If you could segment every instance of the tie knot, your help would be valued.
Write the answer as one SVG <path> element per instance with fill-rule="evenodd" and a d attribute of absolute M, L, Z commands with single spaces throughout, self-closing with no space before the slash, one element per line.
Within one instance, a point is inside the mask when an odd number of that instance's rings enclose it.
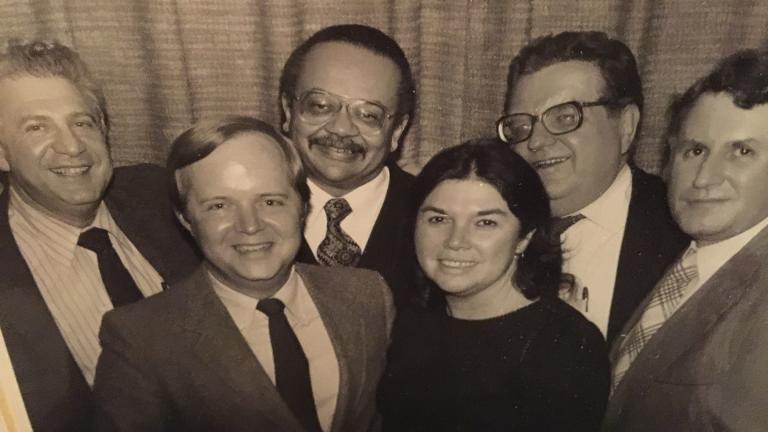
<path fill-rule="evenodd" d="M 82 232 L 78 240 L 78 245 L 85 248 L 98 253 L 112 247 L 107 231 L 103 229 L 94 227 Z"/>
<path fill-rule="evenodd" d="M 581 214 L 577 214 L 564 217 L 558 217 L 552 218 L 551 222 L 550 222 L 552 233 L 558 237 L 563 234 L 566 230 L 576 223 L 585 218 L 585 216 Z"/>
<path fill-rule="evenodd" d="M 346 199 L 342 198 L 335 198 L 335 199 L 328 200 L 324 206 L 324 209 L 330 222 L 340 222 L 348 215 L 353 211 Z"/>
<path fill-rule="evenodd" d="M 285 304 L 281 300 L 273 298 L 266 298 L 268 299 L 263 299 L 258 302 L 256 308 L 260 311 L 265 314 L 270 318 L 280 315 L 284 313 Z"/>

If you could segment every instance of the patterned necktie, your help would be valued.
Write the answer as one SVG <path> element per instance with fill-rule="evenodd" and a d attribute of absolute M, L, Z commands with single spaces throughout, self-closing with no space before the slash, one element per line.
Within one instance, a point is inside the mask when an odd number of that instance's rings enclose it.
<path fill-rule="evenodd" d="M 679 307 L 688 287 L 693 286 L 698 277 L 696 262 L 696 249 L 691 247 L 685 253 L 669 270 L 656 286 L 647 305 L 640 318 L 621 343 L 613 371 L 613 388 L 616 388 L 632 363 L 642 350 L 645 345 L 664 323 Z"/>
<path fill-rule="evenodd" d="M 289 323 L 284 312 L 285 304 L 277 299 L 269 298 L 258 301 L 256 308 L 267 316 L 274 361 L 276 388 L 288 406 L 307 431 L 321 431 L 312 391 L 308 361 L 297 337 Z"/>
<path fill-rule="evenodd" d="M 133 279 L 114 249 L 106 230 L 99 228 L 92 228 L 81 233 L 77 244 L 96 253 L 101 277 L 114 308 L 140 300 L 143 296 Z"/>
<path fill-rule="evenodd" d="M 556 234 L 558 238 L 569 228 L 576 223 L 585 218 L 585 216 L 581 214 L 575 214 L 570 216 L 562 217 L 558 217 L 552 218 L 550 224 L 553 236 Z"/>
<path fill-rule="evenodd" d="M 328 266 L 356 266 L 361 256 L 361 249 L 349 235 L 343 231 L 340 225 L 344 218 L 350 214 L 352 210 L 347 201 L 342 198 L 328 200 L 324 207 L 327 217 L 327 229 L 325 237 L 318 247 L 318 261 L 322 264 Z"/>

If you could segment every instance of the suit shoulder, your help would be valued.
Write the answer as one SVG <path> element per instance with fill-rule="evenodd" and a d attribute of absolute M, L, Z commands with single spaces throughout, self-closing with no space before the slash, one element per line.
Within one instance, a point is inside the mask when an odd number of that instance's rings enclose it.
<path fill-rule="evenodd" d="M 116 168 L 105 199 L 113 206 L 117 206 L 123 209 L 130 209 L 142 206 L 161 206 L 170 210 L 170 203 L 168 191 L 168 182 L 169 178 L 165 169 L 159 166 L 148 164 L 140 164 Z"/>
<path fill-rule="evenodd" d="M 106 313 L 103 319 L 104 323 L 112 323 L 121 326 L 125 326 L 136 329 L 146 328 L 150 330 L 164 327 L 158 327 L 159 323 L 173 321 L 175 314 L 187 294 L 187 290 L 183 285 L 176 287 L 172 287 L 152 296 L 143 299 L 134 303 L 116 308 Z"/>
<path fill-rule="evenodd" d="M 413 184 L 415 180 L 415 176 L 407 172 L 394 163 L 388 165 L 390 173 L 390 179 L 393 187 L 401 187 L 410 188 Z"/>
<path fill-rule="evenodd" d="M 321 286 L 326 291 L 332 290 L 336 296 L 342 296 L 351 302 L 372 301 L 374 293 L 379 293 L 374 297 L 388 302 L 391 296 L 391 292 L 384 278 L 377 272 L 372 270 L 354 267 L 329 267 L 312 264 L 295 263 L 297 271 L 311 283 L 315 283 Z M 361 296 L 361 292 L 366 294 Z"/>

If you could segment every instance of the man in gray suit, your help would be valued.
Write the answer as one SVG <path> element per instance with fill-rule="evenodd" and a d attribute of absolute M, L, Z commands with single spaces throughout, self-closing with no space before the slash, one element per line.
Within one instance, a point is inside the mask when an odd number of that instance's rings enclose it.
<path fill-rule="evenodd" d="M 364 431 L 376 428 L 375 389 L 381 375 L 394 312 L 390 291 L 381 276 L 369 270 L 293 264 L 302 238 L 302 227 L 310 198 L 305 175 L 295 149 L 272 126 L 248 117 L 229 117 L 201 122 L 175 140 L 168 161 L 178 218 L 198 243 L 206 261 L 191 277 L 152 299 L 106 314 L 100 334 L 104 351 L 98 363 L 94 392 L 97 400 L 97 430 L 186 431 Z"/>
<path fill-rule="evenodd" d="M 668 197 L 674 218 L 693 241 L 637 310 L 617 340 L 612 354 L 615 390 L 609 406 L 604 429 L 614 431 L 747 431 L 764 430 L 768 421 L 768 372 L 768 228 L 768 196 L 765 192 L 768 172 L 768 53 L 748 50 L 729 56 L 707 76 L 697 82 L 673 105 L 670 132 L 669 192 Z"/>

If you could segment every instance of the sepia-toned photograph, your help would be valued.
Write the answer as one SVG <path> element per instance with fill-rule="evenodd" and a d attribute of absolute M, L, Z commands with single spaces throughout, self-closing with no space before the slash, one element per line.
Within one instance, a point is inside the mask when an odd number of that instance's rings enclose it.
<path fill-rule="evenodd" d="M 768 431 L 768 77 L 768 0 L 0 0 L 0 432 L 222 431 L 309 432 L 567 432 Z"/>

